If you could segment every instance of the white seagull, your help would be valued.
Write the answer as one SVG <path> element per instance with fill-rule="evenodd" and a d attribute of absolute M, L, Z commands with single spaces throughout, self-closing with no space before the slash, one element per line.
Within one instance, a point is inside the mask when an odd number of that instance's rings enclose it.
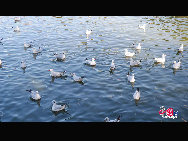
<path fill-rule="evenodd" d="M 0 58 L 0 65 L 2 65 L 2 60 Z"/>
<path fill-rule="evenodd" d="M 175 69 L 179 69 L 180 67 L 180 63 L 181 65 L 180 59 L 178 62 L 174 61 L 173 68 Z"/>
<path fill-rule="evenodd" d="M 162 54 L 162 58 L 154 58 L 157 63 L 161 63 L 164 64 L 165 63 L 165 59 L 166 55 L 164 54 Z"/>
<path fill-rule="evenodd" d="M 135 100 L 139 100 L 140 98 L 140 91 L 138 87 L 137 89 L 133 95 L 133 97 Z"/>
<path fill-rule="evenodd" d="M 32 99 L 36 100 L 40 100 L 41 98 L 41 96 L 40 96 L 38 91 L 34 91 L 30 89 L 31 90 L 25 90 L 31 93 L 30 96 Z"/>
<path fill-rule="evenodd" d="M 89 36 L 91 34 L 92 30 L 86 30 L 86 35 Z"/>
<path fill-rule="evenodd" d="M 60 77 L 65 76 L 63 75 L 67 72 L 66 71 L 60 72 L 56 72 L 52 69 L 47 70 L 51 72 L 50 76 L 55 77 Z"/>
<path fill-rule="evenodd" d="M 66 56 L 65 58 L 65 53 L 63 52 L 62 54 L 54 53 L 55 56 L 57 60 L 65 60 Z"/>
<path fill-rule="evenodd" d="M 95 60 L 97 59 L 93 58 L 92 59 L 91 61 L 86 58 L 85 60 L 85 64 L 92 66 L 95 66 L 96 64 Z"/>
<path fill-rule="evenodd" d="M 183 52 L 183 45 L 182 43 L 178 50 L 179 52 Z"/>
<path fill-rule="evenodd" d="M 27 48 L 31 47 L 31 44 L 25 43 L 24 42 L 24 47 Z"/>
<path fill-rule="evenodd" d="M 131 83 L 135 82 L 134 74 L 130 75 L 128 71 L 127 77 L 129 82 L 131 82 Z"/>
<path fill-rule="evenodd" d="M 147 24 L 142 24 L 144 25 L 139 25 L 139 28 L 144 30 L 145 33 L 146 25 Z"/>
<path fill-rule="evenodd" d="M 129 50 L 125 49 L 125 56 L 128 57 L 132 57 L 136 54 L 134 52 L 132 53 L 127 51 Z"/>
<path fill-rule="evenodd" d="M 66 105 L 58 105 L 54 99 L 52 102 L 53 106 L 52 104 L 52 111 L 57 112 L 65 109 Z"/>
<path fill-rule="evenodd" d="M 26 63 L 23 61 L 21 61 L 21 68 L 24 69 L 26 68 Z"/>
<path fill-rule="evenodd" d="M 40 46 L 39 49 L 37 49 L 33 48 L 33 54 L 37 54 L 42 52 L 42 48 Z"/>
<path fill-rule="evenodd" d="M 141 62 L 141 60 L 136 60 L 134 61 L 131 57 L 130 59 L 130 66 L 139 66 Z"/>
<path fill-rule="evenodd" d="M 115 69 L 115 65 L 114 60 L 112 60 L 110 70 L 114 70 Z"/>
<path fill-rule="evenodd" d="M 111 120 L 107 117 L 103 120 L 106 122 L 120 122 L 120 114 L 116 119 L 112 120 Z"/>
<path fill-rule="evenodd" d="M 83 78 L 85 77 L 82 76 L 80 77 L 75 74 L 76 73 L 71 73 L 72 76 L 74 81 L 79 82 L 83 82 Z"/>
<path fill-rule="evenodd" d="M 18 26 L 16 26 L 16 29 L 15 27 L 14 32 L 20 32 L 20 30 Z"/>
<path fill-rule="evenodd" d="M 137 47 L 136 45 L 136 49 L 139 50 L 141 49 L 141 44 L 139 43 Z"/>
<path fill-rule="evenodd" d="M 15 22 L 17 22 L 21 20 L 20 17 L 16 17 L 14 18 Z"/>

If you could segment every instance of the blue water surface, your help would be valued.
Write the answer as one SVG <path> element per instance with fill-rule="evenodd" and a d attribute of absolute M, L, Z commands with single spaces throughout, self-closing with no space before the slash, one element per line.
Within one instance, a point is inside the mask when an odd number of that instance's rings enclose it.
<path fill-rule="evenodd" d="M 182 16 L 101 16 L 33 16 L 20 16 L 21 20 L 18 22 L 13 21 L 16 16 L 4 16 L 0 18 L 0 38 L 3 38 L 0 44 L 0 58 L 3 62 L 0 68 L 0 120 L 3 122 L 103 122 L 107 116 L 111 119 L 115 119 L 119 114 L 121 117 L 121 122 L 183 122 L 188 120 L 188 39 L 188 17 Z M 133 60 L 142 59 L 141 66 L 130 68 L 129 63 L 129 58 L 124 57 L 124 48 L 136 53 Z M 176 119 L 163 118 L 159 113 L 161 105 L 167 109 L 172 108 L 179 113 Z M 51 112 L 52 100 L 56 100 L 60 104 L 66 104 L 68 109 L 59 113 Z M 62 78 L 52 79 L 50 75 L 49 69 L 53 69 L 56 71 L 62 71 L 66 70 L 68 77 Z M 31 89 L 39 92 L 42 98 L 37 102 L 30 99 L 27 89 Z M 153 58 L 160 57 L 163 53 L 167 55 L 165 65 L 155 64 Z M 84 85 L 74 82 L 70 73 L 75 73 L 79 76 L 84 76 Z M 57 52 L 65 52 L 66 56 L 66 61 L 56 61 L 54 55 Z M 133 86 L 129 83 L 126 76 L 128 71 L 134 73 L 136 81 Z M 96 67 L 91 67 L 84 64 L 86 58 L 95 58 L 97 63 Z M 141 97 L 139 101 L 135 103 L 133 95 L 138 86 L 141 92 Z M 177 70 L 172 69 L 173 61 L 177 61 L 181 59 L 181 67 Z M 39 47 L 43 48 L 42 54 L 32 55 L 32 49 Z M 117 66 L 114 72 L 110 74 L 109 70 L 112 58 Z M 27 67 L 24 71 L 20 66 L 20 61 L 26 61 Z M 133 47 L 141 42 L 142 49 L 138 51 Z M 24 43 L 30 43 L 31 41 L 33 46 L 30 48 L 24 48 Z M 87 29 L 93 30 L 88 39 L 85 33 Z M 184 43 L 184 51 L 178 54 L 177 50 Z M 138 27 L 146 23 L 146 32 Z M 20 32 L 13 32 L 16 26 L 20 27 Z"/>

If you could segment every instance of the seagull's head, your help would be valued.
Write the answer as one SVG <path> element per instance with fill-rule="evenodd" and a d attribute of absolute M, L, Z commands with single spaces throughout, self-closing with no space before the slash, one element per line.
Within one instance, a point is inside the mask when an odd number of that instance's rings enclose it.
<path fill-rule="evenodd" d="M 52 104 L 56 104 L 56 101 L 54 100 L 53 99 Z"/>
<path fill-rule="evenodd" d="M 49 69 L 48 71 L 53 71 L 53 69 Z"/>
<path fill-rule="evenodd" d="M 166 54 L 162 54 L 162 57 L 166 57 Z"/>
<path fill-rule="evenodd" d="M 97 59 L 93 58 L 92 57 L 92 61 L 95 61 Z"/>
<path fill-rule="evenodd" d="M 139 88 L 137 88 L 138 93 L 139 92 Z"/>

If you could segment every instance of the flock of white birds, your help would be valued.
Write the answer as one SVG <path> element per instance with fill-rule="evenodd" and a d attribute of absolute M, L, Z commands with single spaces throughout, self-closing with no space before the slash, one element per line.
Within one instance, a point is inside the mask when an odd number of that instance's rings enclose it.
<path fill-rule="evenodd" d="M 141 60 L 133 60 L 132 57 L 136 54 L 133 52 L 129 52 L 128 49 L 125 49 L 125 54 L 124 52 L 125 57 L 131 58 L 130 59 L 130 66 L 139 66 L 141 62 Z M 56 101 L 54 99 L 52 102 L 52 111 L 57 112 L 64 110 L 65 110 L 66 106 L 67 105 L 58 105 Z M 36 101 L 41 99 L 41 97 L 38 91 L 34 91 L 30 89 L 31 90 L 25 90 L 29 92 L 30 92 L 30 96 L 33 100 L 37 100 Z M 51 78 L 52 77 L 61 77 L 66 75 L 66 71 L 62 72 L 57 72 L 52 69 L 49 69 Z M 60 53 L 54 53 L 54 55 L 58 61 L 63 61 L 67 58 L 66 57 L 64 52 Z M 70 73 L 74 81 L 83 83 L 83 76 L 78 76 L 74 73 Z M 96 66 L 96 63 L 95 58 L 91 58 L 91 60 L 90 61 L 87 57 L 85 60 L 85 64 L 88 65 L 92 66 Z M 164 64 L 166 55 L 164 54 L 163 53 L 161 58 L 154 58 L 155 62 L 158 63 Z M 134 100 L 138 101 L 139 99 L 140 101 L 140 90 L 138 87 L 133 95 Z M 131 75 L 128 71 L 127 76 L 127 78 L 130 83 L 134 83 L 135 82 L 135 78 L 134 74 Z M 107 117 L 103 120 L 106 122 L 118 122 L 120 121 L 120 117 L 119 115 L 116 119 L 112 120 L 111 120 Z M 174 61 L 172 68 L 175 69 L 179 69 L 181 63 L 179 59 L 178 62 Z M 41 47 L 37 48 L 39 49 L 33 48 L 33 54 L 37 54 L 42 52 L 42 48 Z M 110 68 L 110 71 L 114 71 L 116 67 L 115 68 L 115 64 L 114 60 L 112 60 Z M 86 30 L 86 32 L 85 32 L 87 39 L 89 36 L 92 32 L 92 30 Z M 22 69 L 26 69 L 26 63 L 23 61 L 21 61 L 21 67 Z M 139 25 L 139 28 L 144 30 L 145 33 L 146 29 L 146 24 L 142 24 L 144 25 Z M 25 43 L 24 42 L 24 47 L 26 48 L 30 48 L 32 45 L 33 44 Z M 137 50 L 141 50 L 141 43 L 138 43 L 137 47 L 136 45 L 135 48 Z M 182 43 L 178 50 L 178 52 L 183 52 L 183 45 Z M 13 32 L 20 32 L 20 30 L 18 26 L 17 25 Z M 19 17 L 15 17 L 15 22 L 18 22 L 22 19 Z M 2 60 L 0 58 L 0 66 L 4 65 L 3 64 Z M 0 42 L 4 39 L 2 38 Z"/>

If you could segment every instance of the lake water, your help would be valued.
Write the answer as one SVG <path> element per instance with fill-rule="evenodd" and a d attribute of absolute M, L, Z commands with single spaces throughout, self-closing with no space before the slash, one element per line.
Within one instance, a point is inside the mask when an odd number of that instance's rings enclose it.
<path fill-rule="evenodd" d="M 17 22 L 14 21 L 15 16 L 7 16 L 5 17 L 0 17 L 0 38 L 3 38 L 0 44 L 0 58 L 3 63 L 0 69 L 0 121 L 5 122 L 103 122 L 105 117 L 115 119 L 119 114 L 121 117 L 121 122 L 184 122 L 188 120 L 188 21 L 188 17 L 182 16 L 158 16 L 76 16 L 65 16 L 61 17 L 45 16 L 20 16 L 21 20 Z M 130 68 L 129 63 L 129 58 L 124 57 L 124 48 L 137 54 L 132 58 L 135 60 L 142 59 L 141 66 Z M 177 118 L 163 118 L 159 113 L 161 105 L 167 109 L 170 108 L 178 112 Z M 51 111 L 52 104 L 52 100 L 56 100 L 60 104 L 66 104 L 67 108 L 66 111 L 55 113 Z M 62 78 L 52 79 L 48 70 L 53 69 L 56 71 L 62 71 L 66 70 L 68 77 Z M 41 100 L 37 102 L 30 99 L 27 89 L 31 89 L 39 92 L 41 96 Z M 75 73 L 79 76 L 84 76 L 84 85 L 74 82 L 69 73 Z M 167 55 L 165 65 L 155 64 L 153 58 L 160 57 L 163 53 Z M 66 57 L 66 61 L 56 61 L 53 53 L 65 51 Z M 97 64 L 94 68 L 83 64 L 86 58 L 95 58 Z M 139 86 L 141 93 L 140 101 L 134 103 L 133 94 Z M 127 79 L 127 72 L 134 73 L 136 81 L 132 86 Z M 172 68 L 173 61 L 177 61 L 181 59 L 181 68 L 175 71 Z M 114 72 L 110 74 L 109 70 L 112 58 L 117 66 Z M 36 56 L 32 54 L 32 49 L 39 47 L 43 48 L 42 52 Z M 27 65 L 25 71 L 20 68 L 20 61 L 25 61 Z M 185 44 L 183 53 L 176 53 L 181 44 Z M 28 49 L 24 48 L 24 43 L 32 42 L 32 47 Z M 141 51 L 136 51 L 134 46 L 140 43 L 142 47 Z M 85 33 L 87 29 L 91 29 L 92 33 L 87 37 Z M 146 30 L 140 29 L 138 25 L 142 25 L 146 23 Z M 20 32 L 13 32 L 16 26 L 20 27 Z"/>

